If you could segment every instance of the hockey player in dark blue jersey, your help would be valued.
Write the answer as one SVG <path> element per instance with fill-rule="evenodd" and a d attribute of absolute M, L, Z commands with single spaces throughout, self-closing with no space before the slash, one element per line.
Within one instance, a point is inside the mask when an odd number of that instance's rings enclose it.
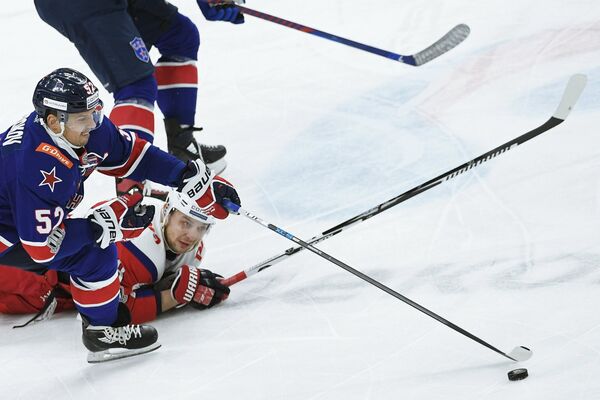
<path fill-rule="evenodd" d="M 220 203 L 225 196 L 239 203 L 237 193 L 231 185 L 217 177 L 200 161 L 190 161 L 186 164 L 130 132 L 117 128 L 109 119 L 102 116 L 102 103 L 97 89 L 89 79 L 79 72 L 66 68 L 61 68 L 44 77 L 37 85 L 33 97 L 35 112 L 21 119 L 0 135 L 0 263 L 34 271 L 47 268 L 70 273 L 73 299 L 83 319 L 83 343 L 90 350 L 88 362 L 99 362 L 149 352 L 159 347 L 156 330 L 150 326 L 130 324 L 129 312 L 119 301 L 119 282 L 115 242 L 136 237 L 151 222 L 154 211 L 151 207 L 134 207 L 141 199 L 141 193 L 126 195 L 101 203 L 90 210 L 88 218 L 67 218 L 70 213 L 84 197 L 84 182 L 94 170 L 116 177 L 130 177 L 136 180 L 149 180 L 177 188 L 209 213 L 221 219 L 228 215 Z"/>
<path fill-rule="evenodd" d="M 225 146 L 217 146 L 199 145 L 193 135 L 202 128 L 194 128 L 198 85 L 198 71 L 196 65 L 200 43 L 198 28 L 189 18 L 181 14 L 175 6 L 164 0 L 116 0 L 108 1 L 86 0 L 35 0 L 36 9 L 41 18 L 73 43 L 90 68 L 109 92 L 113 93 L 115 104 L 109 116 L 115 125 L 134 132 L 151 143 L 154 135 L 154 107 L 155 101 L 163 113 L 169 152 L 184 161 L 199 158 L 218 174 L 225 168 Z M 207 20 L 229 22 L 240 25 L 245 18 L 231 0 L 225 0 L 219 5 L 210 5 L 204 0 L 197 0 L 200 9 Z M 161 55 L 154 66 L 150 59 L 149 50 L 153 47 L 157 48 Z M 130 180 L 117 185 L 117 193 L 126 192 L 131 185 L 138 184 Z"/>

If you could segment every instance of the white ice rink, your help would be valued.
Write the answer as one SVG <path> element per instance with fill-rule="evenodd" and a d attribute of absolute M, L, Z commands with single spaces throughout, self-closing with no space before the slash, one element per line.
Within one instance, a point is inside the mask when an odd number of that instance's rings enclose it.
<path fill-rule="evenodd" d="M 237 185 L 245 209 L 306 239 L 473 158 L 543 123 L 554 111 L 570 75 L 586 73 L 589 83 L 565 124 L 455 179 L 401 204 L 317 246 L 506 352 L 521 344 L 535 352 L 530 361 L 515 364 L 313 254 L 305 251 L 232 287 L 230 300 L 208 311 L 189 310 L 168 314 L 154 323 L 163 347 L 152 354 L 100 365 L 86 364 L 80 325 L 73 313 L 58 314 L 51 320 L 14 331 L 11 327 L 27 317 L 0 315 L 0 399 L 192 399 L 196 400 L 437 399 L 599 399 L 600 387 L 600 6 L 593 0 L 452 1 L 430 0 L 343 1 L 251 0 L 246 6 L 405 55 L 421 50 L 458 23 L 468 23 L 472 36 L 451 52 L 418 69 L 248 16 L 243 26 L 206 22 L 192 0 L 175 3 L 200 26 L 202 42 L 199 61 L 200 83 L 197 122 L 206 130 L 197 137 L 206 143 L 227 145 L 229 167 L 223 175 Z M 32 110 L 31 97 L 36 81 L 55 68 L 69 66 L 93 76 L 72 45 L 39 19 L 31 1 L 9 1 L 0 8 L 0 131 Z M 210 233 L 205 267 L 229 276 L 290 247 L 292 243 L 244 218 L 233 216 Z M 113 181 L 96 173 L 87 183 L 86 207 L 112 193 Z M 529 379 L 510 383 L 505 373 L 519 366 L 529 369 Z M 160 112 L 156 112 L 157 144 L 167 148 Z"/>

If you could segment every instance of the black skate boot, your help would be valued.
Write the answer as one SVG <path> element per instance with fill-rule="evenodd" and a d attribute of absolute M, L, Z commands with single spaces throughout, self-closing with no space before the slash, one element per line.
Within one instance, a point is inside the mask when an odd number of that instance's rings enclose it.
<path fill-rule="evenodd" d="M 164 120 L 167 136 L 169 152 L 184 162 L 200 158 L 208 167 L 214 171 L 216 175 L 220 174 L 227 166 L 224 156 L 226 155 L 226 148 L 221 145 L 212 146 L 208 145 L 198 144 L 193 135 L 193 132 L 202 130 L 202 128 L 190 126 L 191 127 L 182 127 L 176 118 L 167 118 Z"/>
<path fill-rule="evenodd" d="M 119 305 L 119 314 L 116 322 L 111 326 L 94 326 L 90 324 L 86 317 L 82 315 L 83 343 L 89 351 L 87 358 L 88 363 L 99 363 L 129 357 L 150 352 L 159 348 L 161 344 L 157 343 L 158 333 L 152 326 L 146 325 L 138 325 L 130 324 L 130 315 L 126 306 L 122 302 Z"/>

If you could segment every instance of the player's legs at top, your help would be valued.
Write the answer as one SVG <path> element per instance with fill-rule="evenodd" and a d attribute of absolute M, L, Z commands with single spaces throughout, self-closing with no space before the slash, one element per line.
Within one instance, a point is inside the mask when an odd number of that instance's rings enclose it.
<path fill-rule="evenodd" d="M 102 2 L 91 0 L 79 0 L 75 2 L 67 0 L 36 0 L 36 7 L 42 19 L 55 28 L 75 45 L 83 58 L 107 90 L 113 93 L 116 103 L 109 117 L 116 125 L 134 132 L 143 138 L 152 142 L 154 137 L 154 103 L 157 98 L 157 85 L 154 75 L 154 69 L 147 50 L 160 39 L 162 44 L 183 39 L 180 32 L 189 33 L 189 26 L 182 31 L 179 27 L 179 15 L 175 6 L 160 0 L 129 3 L 125 0 Z M 203 154 L 209 164 L 225 156 L 225 148 L 221 146 L 200 146 L 200 152 L 192 133 L 197 90 L 194 86 L 192 103 L 188 104 L 186 95 L 159 101 L 168 121 L 174 119 L 192 120 L 188 123 L 168 123 L 169 151 L 185 161 Z M 123 193 L 139 183 L 127 180 L 118 184 L 117 191 Z M 198 39 L 187 41 L 182 47 L 193 49 L 187 53 L 197 55 Z"/>
<path fill-rule="evenodd" d="M 73 43 L 90 68 L 108 91 L 113 93 L 115 100 L 115 107 L 109 118 L 117 125 L 136 132 L 142 138 L 152 141 L 154 134 L 154 103 L 156 99 L 156 82 L 153 77 L 154 69 L 142 37 L 127 12 L 128 8 L 128 0 L 119 0 L 107 2 L 100 2 L 93 0 L 79 0 L 75 2 L 67 0 L 35 0 L 36 7 L 42 19 L 55 28 Z"/>
<path fill-rule="evenodd" d="M 169 30 L 161 34 L 154 43 L 162 55 L 156 64 L 155 74 L 158 86 L 158 95 L 157 102 L 165 118 L 165 127 L 167 134 L 169 151 L 182 160 L 194 159 L 199 157 L 218 174 L 226 167 L 224 157 L 226 153 L 225 146 L 216 146 L 198 145 L 193 133 L 201 129 L 194 127 L 198 85 L 198 73 L 196 65 L 200 43 L 200 38 L 198 30 L 191 20 L 182 14 L 176 13 L 172 18 Z"/>

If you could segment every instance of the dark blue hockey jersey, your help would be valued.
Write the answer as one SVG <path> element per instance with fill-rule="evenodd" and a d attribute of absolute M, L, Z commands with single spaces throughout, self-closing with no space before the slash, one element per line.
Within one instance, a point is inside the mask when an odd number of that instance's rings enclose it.
<path fill-rule="evenodd" d="M 50 135 L 38 121 L 36 114 L 32 113 L 19 121 L 0 135 L 0 256 L 12 246 L 20 241 L 23 247 L 36 263 L 47 263 L 71 256 L 94 241 L 89 220 L 82 218 L 67 219 L 66 215 L 76 207 L 84 196 L 84 181 L 96 169 L 105 174 L 118 177 L 126 177 L 140 181 L 145 179 L 171 186 L 175 186 L 185 167 L 184 163 L 131 133 L 118 128 L 106 117 L 100 126 L 91 132 L 90 138 L 85 148 L 73 149 L 63 139 Z M 47 240 L 56 227 L 64 228 L 66 234 L 58 240 Z"/>

